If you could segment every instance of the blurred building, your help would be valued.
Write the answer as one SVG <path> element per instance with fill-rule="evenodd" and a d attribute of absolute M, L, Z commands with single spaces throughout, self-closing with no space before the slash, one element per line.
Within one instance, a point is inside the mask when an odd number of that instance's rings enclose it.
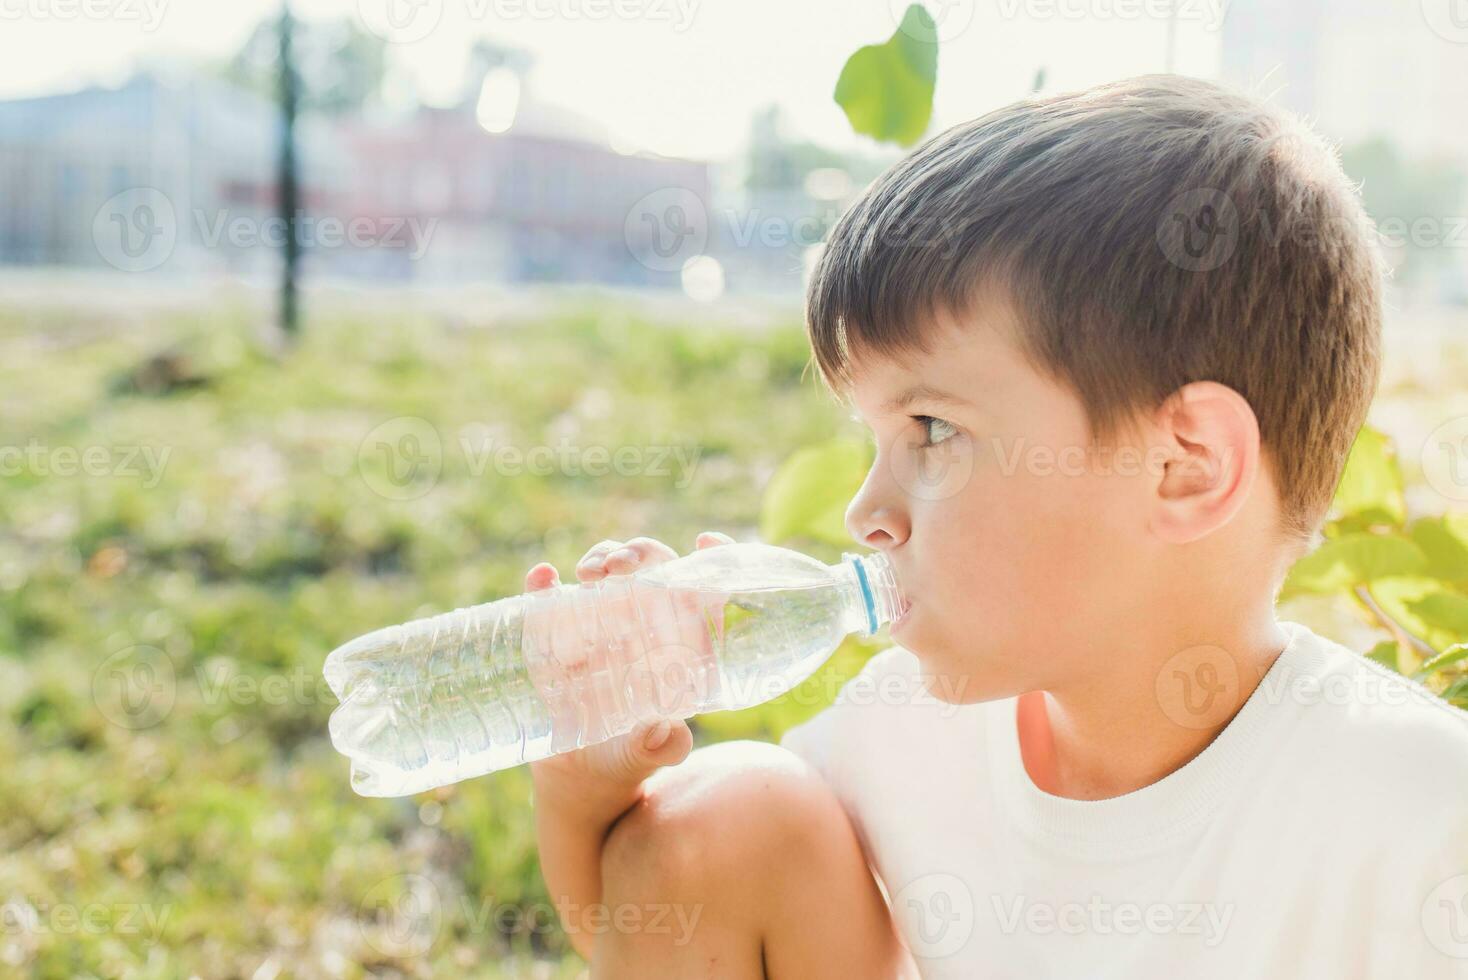
<path fill-rule="evenodd" d="M 301 115 L 297 123 L 304 278 L 410 284 L 578 282 L 677 288 L 708 299 L 727 291 L 787 297 L 800 293 L 806 270 L 835 221 L 860 189 L 899 154 L 849 157 L 786 134 L 774 107 L 758 114 L 743 161 L 717 173 L 707 162 L 666 157 L 621 146 L 594 119 L 537 99 L 527 83 L 529 57 L 512 47 L 476 42 L 457 104 L 388 114 L 367 109 Z M 274 39 L 266 35 L 259 45 L 264 61 L 254 79 L 162 71 L 138 75 L 123 86 L 0 103 L 0 264 L 108 268 L 166 276 L 227 276 L 269 281 L 278 274 L 284 235 L 276 188 L 281 120 L 270 93 Z"/>
<path fill-rule="evenodd" d="M 416 238 L 411 248 L 380 249 L 361 258 L 360 268 L 336 270 L 418 281 L 443 282 L 484 280 L 510 282 L 575 281 L 638 285 L 677 285 L 675 271 L 638 261 L 634 248 L 642 200 L 673 190 L 707 201 L 711 185 L 708 163 L 615 151 L 599 131 L 566 111 L 532 102 L 517 102 L 501 121 L 508 124 L 503 133 L 487 130 L 478 102 L 447 109 L 423 108 L 407 119 L 382 122 L 355 119 L 342 123 L 339 133 L 344 151 L 357 165 L 347 184 L 347 211 L 386 227 L 400 226 Z"/>
<path fill-rule="evenodd" d="M 403 119 L 305 117 L 298 124 L 305 276 L 425 282 L 585 281 L 645 285 L 678 285 L 677 266 L 642 260 L 647 235 L 658 235 L 669 211 L 663 199 L 709 201 L 709 166 L 701 162 L 616 151 L 598 128 L 570 112 L 523 97 L 515 71 L 485 62 L 461 106 L 420 109 Z M 270 100 L 212 78 L 140 75 L 122 87 L 0 103 L 0 264 L 115 267 L 164 274 L 270 275 L 278 267 L 283 224 L 278 217 L 275 176 L 281 116 Z M 150 241 L 158 254 L 138 257 Z"/>
<path fill-rule="evenodd" d="M 117 89 L 92 88 L 72 93 L 0 103 L 0 264 L 102 266 L 113 260 L 131 232 L 136 245 L 146 232 L 167 233 L 172 244 L 165 266 L 179 273 L 250 273 L 270 266 L 272 250 L 255 244 L 273 207 L 279 116 L 269 101 L 205 77 L 171 77 L 143 74 Z M 332 207 L 330 188 L 337 186 L 347 167 L 321 127 L 309 124 L 300 128 L 304 210 L 312 212 Z M 147 205 L 147 213 L 114 212 L 108 202 L 128 194 Z M 111 227 L 113 221 L 130 222 L 136 217 L 140 228 Z"/>

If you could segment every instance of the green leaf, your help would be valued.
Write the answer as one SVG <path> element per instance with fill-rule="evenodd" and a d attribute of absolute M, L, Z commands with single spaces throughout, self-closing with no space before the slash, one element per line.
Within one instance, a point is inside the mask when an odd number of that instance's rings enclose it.
<path fill-rule="evenodd" d="M 1377 644 L 1367 653 L 1366 657 L 1383 665 L 1394 671 L 1398 671 L 1398 647 L 1395 641 L 1387 640 Z"/>
<path fill-rule="evenodd" d="M 1468 643 L 1459 643 L 1424 663 L 1415 674 L 1414 678 L 1420 680 L 1453 664 L 1468 660 Z"/>
<path fill-rule="evenodd" d="M 793 538 L 808 538 L 838 546 L 849 546 L 854 543 L 845 526 L 845 509 L 864 480 L 872 459 L 872 446 L 867 442 L 849 439 L 834 439 L 824 443 L 800 449 L 785 460 L 771 478 L 763 494 L 760 526 L 762 540 L 776 545 Z"/>
<path fill-rule="evenodd" d="M 1427 560 L 1421 549 L 1412 541 L 1402 536 L 1361 532 L 1346 534 L 1327 540 L 1316 550 L 1297 561 L 1288 574 L 1280 596 L 1284 598 L 1304 593 L 1327 594 L 1389 577 L 1419 575 L 1426 569 Z"/>
<path fill-rule="evenodd" d="M 1468 637 L 1468 598 L 1454 592 L 1440 591 L 1419 599 L 1406 602 L 1410 611 L 1422 622 L 1434 628 L 1450 631 L 1460 636 Z"/>
<path fill-rule="evenodd" d="M 1365 425 L 1355 439 L 1332 503 L 1333 512 L 1354 528 L 1387 523 L 1398 528 L 1405 523 L 1406 511 L 1403 480 L 1391 440 L 1384 433 Z"/>
<path fill-rule="evenodd" d="M 927 11 L 920 4 L 911 4 L 908 8 L 898 29 L 886 43 L 861 47 L 846 62 L 836 84 L 834 99 L 844 110 L 854 130 L 879 140 L 911 147 L 926 131 L 931 115 L 937 68 L 936 26 Z"/>
<path fill-rule="evenodd" d="M 1434 650 L 1446 649 L 1462 639 L 1460 634 L 1434 625 L 1421 617 L 1415 608 L 1416 604 L 1442 592 L 1442 584 L 1437 580 L 1420 577 L 1403 576 L 1381 580 L 1370 584 L 1371 595 L 1384 612 L 1403 630 L 1421 640 Z M 1407 649 L 1399 652 L 1399 670 L 1403 673 L 1412 673 L 1421 666 L 1422 658 L 1415 649 Z"/>
<path fill-rule="evenodd" d="M 1441 697 L 1456 706 L 1468 708 L 1468 677 L 1461 677 L 1442 692 Z"/>
<path fill-rule="evenodd" d="M 1451 514 L 1443 517 L 1423 518 L 1413 522 L 1408 531 L 1412 539 L 1423 551 L 1428 558 L 1428 575 L 1450 582 L 1468 581 L 1468 515 Z"/>

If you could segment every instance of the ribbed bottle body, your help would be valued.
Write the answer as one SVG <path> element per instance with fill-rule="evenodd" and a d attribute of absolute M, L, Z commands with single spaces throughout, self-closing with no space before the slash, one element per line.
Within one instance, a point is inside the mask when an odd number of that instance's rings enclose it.
<path fill-rule="evenodd" d="M 828 566 L 793 551 L 761 545 L 732 545 L 709 549 L 632 574 L 534 592 L 375 631 L 334 650 L 325 667 L 326 678 L 341 702 L 329 721 L 333 744 L 352 760 L 352 786 L 364 796 L 406 795 L 604 741 L 634 728 L 641 720 L 747 707 L 783 694 L 815 670 L 851 631 L 868 631 L 873 603 L 850 564 Z"/>

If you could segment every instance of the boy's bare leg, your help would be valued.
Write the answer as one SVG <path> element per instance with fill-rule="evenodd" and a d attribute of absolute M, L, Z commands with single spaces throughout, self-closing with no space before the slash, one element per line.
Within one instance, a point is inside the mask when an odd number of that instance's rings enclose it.
<path fill-rule="evenodd" d="M 591 973 L 594 978 L 796 978 L 853 980 L 917 976 L 911 959 L 894 930 L 886 904 L 868 868 L 845 812 L 830 790 L 802 760 L 777 746 L 754 742 L 731 742 L 700 749 L 679 767 L 661 771 L 649 781 L 645 798 L 624 815 L 609 833 L 603 852 L 603 896 L 608 915 L 606 931 L 596 939 Z M 662 929 L 649 925 L 660 912 Z"/>

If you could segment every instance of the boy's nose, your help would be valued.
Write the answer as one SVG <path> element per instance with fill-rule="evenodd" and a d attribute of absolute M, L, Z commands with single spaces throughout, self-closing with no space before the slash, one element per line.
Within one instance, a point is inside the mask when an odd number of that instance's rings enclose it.
<path fill-rule="evenodd" d="M 859 493 L 847 508 L 845 522 L 848 531 L 858 543 L 877 550 L 884 550 L 905 542 L 910 532 L 910 524 L 905 513 L 899 509 L 888 506 L 869 506 L 863 493 Z"/>

